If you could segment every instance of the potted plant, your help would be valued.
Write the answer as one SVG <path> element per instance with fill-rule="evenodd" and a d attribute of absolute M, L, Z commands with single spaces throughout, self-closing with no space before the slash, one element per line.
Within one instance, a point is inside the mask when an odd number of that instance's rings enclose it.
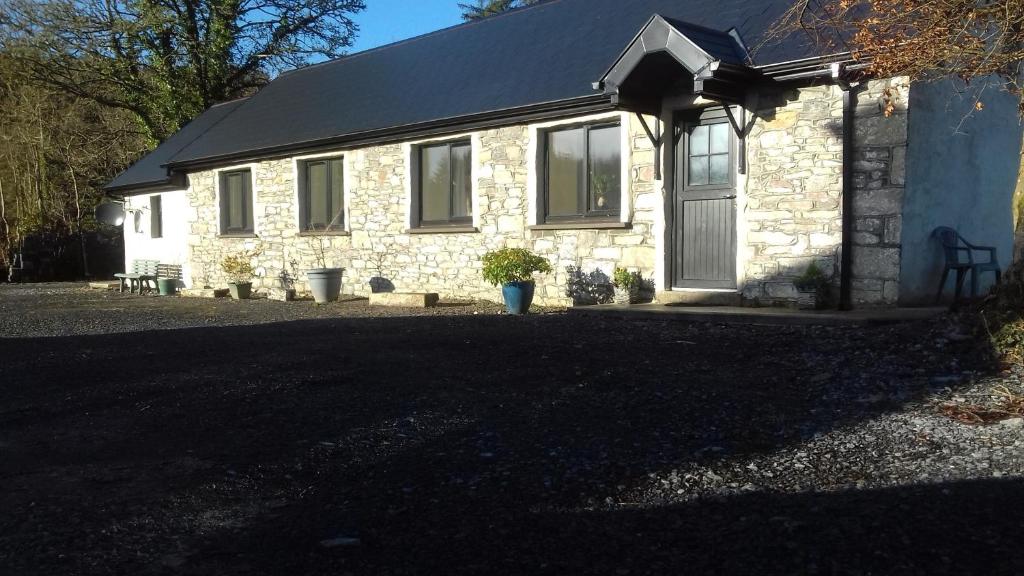
<path fill-rule="evenodd" d="M 485 280 L 496 286 L 501 284 L 504 303 L 508 312 L 515 315 L 527 314 L 533 299 L 535 286 L 533 273 L 551 273 L 551 266 L 547 260 L 523 248 L 505 248 L 489 252 L 483 256 L 483 275 Z"/>
<path fill-rule="evenodd" d="M 799 309 L 810 310 L 816 309 L 826 300 L 829 283 L 829 279 L 816 263 L 812 262 L 808 266 L 803 274 L 794 279 L 793 283 L 798 293 L 797 305 Z"/>
<path fill-rule="evenodd" d="M 338 267 L 327 267 L 327 235 L 337 223 L 343 213 L 339 212 L 325 228 L 314 235 L 312 244 L 317 267 L 306 272 L 311 292 L 316 303 L 321 304 L 338 301 L 342 286 L 342 279 L 344 268 Z"/>
<path fill-rule="evenodd" d="M 231 297 L 236 300 L 247 299 L 251 296 L 252 279 L 255 275 L 255 270 L 251 262 L 260 252 L 252 251 L 226 256 L 222 261 L 221 265 L 222 269 L 229 279 L 228 285 Z"/>
<path fill-rule="evenodd" d="M 630 271 L 624 268 L 616 267 L 613 274 L 614 295 L 613 300 L 615 304 L 624 305 L 636 303 L 638 300 L 639 292 L 642 282 L 642 277 L 638 271 Z"/>

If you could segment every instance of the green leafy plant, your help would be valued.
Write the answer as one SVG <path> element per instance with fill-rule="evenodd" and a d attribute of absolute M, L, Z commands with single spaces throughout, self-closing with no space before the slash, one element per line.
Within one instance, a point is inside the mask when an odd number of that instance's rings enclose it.
<path fill-rule="evenodd" d="M 612 178 L 605 174 L 601 174 L 591 171 L 591 184 L 595 200 L 596 209 L 603 210 L 608 208 L 608 197 L 613 187 Z"/>
<path fill-rule="evenodd" d="M 821 293 L 827 288 L 829 280 L 828 278 L 815 262 L 811 262 L 802 275 L 799 276 L 792 282 L 799 292 L 810 292 Z"/>
<path fill-rule="evenodd" d="M 630 271 L 624 268 L 616 267 L 613 274 L 613 282 L 616 287 L 624 289 L 629 289 L 633 287 L 639 287 L 643 280 L 641 274 L 637 271 Z"/>
<path fill-rule="evenodd" d="M 483 278 L 493 285 L 502 285 L 513 282 L 523 282 L 532 281 L 533 273 L 551 273 L 551 264 L 545 259 L 525 249 L 519 248 L 506 248 L 489 252 L 483 256 Z"/>
<path fill-rule="evenodd" d="M 228 277 L 230 282 L 234 284 L 244 284 L 250 282 L 255 275 L 255 269 L 251 261 L 260 254 L 260 251 L 247 251 L 236 254 L 227 256 L 221 261 L 221 268 Z"/>

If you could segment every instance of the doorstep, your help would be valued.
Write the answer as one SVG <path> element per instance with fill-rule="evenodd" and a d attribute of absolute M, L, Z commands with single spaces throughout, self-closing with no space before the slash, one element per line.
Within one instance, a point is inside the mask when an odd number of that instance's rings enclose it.
<path fill-rule="evenodd" d="M 437 305 L 439 301 L 439 295 L 435 293 L 408 293 L 386 292 L 384 293 L 372 293 L 369 297 L 369 305 L 374 306 L 415 308 L 424 308 L 433 307 Z"/>
<path fill-rule="evenodd" d="M 947 312 L 948 308 L 940 307 L 918 308 L 869 308 L 846 311 L 825 310 L 821 311 L 805 311 L 782 308 L 756 308 L 729 306 L 687 306 L 656 304 L 620 305 L 609 304 L 592 306 L 580 306 L 569 308 L 569 313 L 617 317 L 629 319 L 651 319 L 730 324 L 773 325 L 869 326 L 928 320 Z"/>
<path fill-rule="evenodd" d="M 197 298 L 223 298 L 229 295 L 229 289 L 196 288 L 179 290 L 179 293 L 184 297 Z"/>

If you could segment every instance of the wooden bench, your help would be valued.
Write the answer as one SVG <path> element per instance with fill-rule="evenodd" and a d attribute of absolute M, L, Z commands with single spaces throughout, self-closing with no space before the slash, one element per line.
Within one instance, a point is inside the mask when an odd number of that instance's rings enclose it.
<path fill-rule="evenodd" d="M 183 280 L 182 272 L 182 266 L 170 264 L 159 264 L 157 268 L 157 277 L 161 279 Z"/>
<path fill-rule="evenodd" d="M 153 286 L 149 283 L 155 283 L 158 277 L 160 262 L 155 260 L 133 260 L 129 272 L 114 274 L 120 281 L 120 291 L 122 294 L 127 283 L 130 293 L 134 293 L 137 285 L 140 295 L 145 290 L 152 290 Z"/>

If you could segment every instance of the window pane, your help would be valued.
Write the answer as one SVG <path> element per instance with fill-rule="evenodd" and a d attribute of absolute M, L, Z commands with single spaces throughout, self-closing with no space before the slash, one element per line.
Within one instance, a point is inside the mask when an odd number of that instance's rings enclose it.
<path fill-rule="evenodd" d="M 729 153 L 729 134 L 730 126 L 725 123 L 710 125 L 710 154 Z"/>
<path fill-rule="evenodd" d="M 697 126 L 693 128 L 690 136 L 689 147 L 689 155 L 704 155 L 708 153 L 709 126 L 703 125 L 705 126 Z"/>
<path fill-rule="evenodd" d="M 708 184 L 708 175 L 709 169 L 707 156 L 697 156 L 689 158 L 689 174 L 688 181 L 689 185 L 704 185 Z"/>
<path fill-rule="evenodd" d="M 344 172 L 343 159 L 339 158 L 329 161 L 330 190 L 331 198 L 328 224 L 332 224 L 332 228 L 339 229 L 344 228 L 343 208 Z"/>
<path fill-rule="evenodd" d="M 595 211 L 618 210 L 620 203 L 621 177 L 621 161 L 620 130 L 618 126 L 594 129 L 590 130 L 590 141 L 589 156 L 591 173 L 590 178 L 591 189 L 590 194 L 590 210 Z"/>
<path fill-rule="evenodd" d="M 729 181 L 729 154 L 718 154 L 710 156 L 710 165 L 709 184 L 727 184 Z"/>
<path fill-rule="evenodd" d="M 253 207 L 250 173 L 246 172 L 241 174 L 242 187 L 243 221 L 243 230 L 248 231 L 253 230 Z"/>
<path fill-rule="evenodd" d="M 421 206 L 421 220 L 429 222 L 434 221 L 444 221 L 448 220 L 450 188 L 450 162 L 447 145 L 421 148 L 421 194 L 420 198 Z"/>
<path fill-rule="evenodd" d="M 324 228 L 329 222 L 329 213 L 327 189 L 328 184 L 327 175 L 327 162 L 309 162 L 307 166 L 307 184 L 309 204 L 308 208 L 308 223 L 310 228 Z"/>
<path fill-rule="evenodd" d="M 152 238 L 162 238 L 162 196 L 158 195 L 150 196 L 150 208 L 151 216 L 150 229 Z"/>
<path fill-rule="evenodd" d="M 252 203 L 250 179 L 251 175 L 249 171 L 240 171 L 231 173 L 226 173 L 221 176 L 221 200 L 220 198 L 222 232 L 247 232 L 252 230 Z"/>
<path fill-rule="evenodd" d="M 228 229 L 237 230 L 245 228 L 244 215 L 244 196 L 242 175 L 239 173 L 235 173 L 228 176 Z"/>
<path fill-rule="evenodd" d="M 460 144 L 451 146 L 452 178 L 452 195 L 451 218 L 469 217 L 472 213 L 471 180 L 472 175 L 471 154 L 471 148 L 469 144 Z"/>
<path fill-rule="evenodd" d="M 553 216 L 568 216 L 580 214 L 579 197 L 585 183 L 584 140 L 584 129 L 575 129 L 548 133 L 547 137 L 548 195 L 548 215 Z"/>

